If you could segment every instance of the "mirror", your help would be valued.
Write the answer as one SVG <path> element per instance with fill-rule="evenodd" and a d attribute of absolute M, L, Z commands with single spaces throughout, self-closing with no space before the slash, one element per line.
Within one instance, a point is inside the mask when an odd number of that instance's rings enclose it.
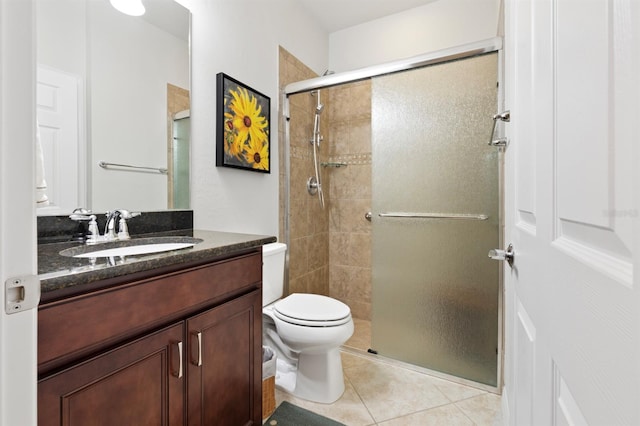
<path fill-rule="evenodd" d="M 114 9 L 107 0 L 36 0 L 38 81 L 37 90 L 37 114 L 48 205 L 41 203 L 37 210 L 39 215 L 69 214 L 76 207 L 90 208 L 96 214 L 119 208 L 135 211 L 151 211 L 172 208 L 189 208 L 189 10 L 172 0 L 143 0 L 147 12 L 141 17 L 127 16 Z"/>

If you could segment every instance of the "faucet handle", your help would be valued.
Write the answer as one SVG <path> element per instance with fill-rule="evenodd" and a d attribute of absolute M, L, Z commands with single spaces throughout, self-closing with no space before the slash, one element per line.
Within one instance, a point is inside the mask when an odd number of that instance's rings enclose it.
<path fill-rule="evenodd" d="M 95 215 L 91 215 L 89 224 L 88 229 L 86 243 L 89 244 L 94 244 L 98 242 L 100 237 L 100 235 Z"/>
<path fill-rule="evenodd" d="M 115 239 L 124 240 L 130 239 L 126 220 L 141 215 L 141 212 L 133 212 L 123 209 L 110 210 L 106 212 L 107 220 L 105 228 L 105 232 L 104 239 L 108 241 L 115 240 Z M 114 233 L 117 225 L 118 233 Z"/>
<path fill-rule="evenodd" d="M 120 217 L 126 219 L 130 219 L 134 217 L 139 216 L 143 213 L 139 212 L 131 212 L 127 210 L 122 209 L 118 209 L 120 210 L 116 210 L 120 213 Z"/>
<path fill-rule="evenodd" d="M 73 212 L 68 216 L 71 220 L 78 221 L 87 221 L 91 220 L 92 214 L 91 210 L 90 210 L 83 208 L 77 208 L 73 210 Z"/>
<path fill-rule="evenodd" d="M 119 221 L 119 230 L 117 236 L 119 240 L 129 240 L 130 236 L 128 232 L 128 229 L 125 218 L 121 217 Z"/>

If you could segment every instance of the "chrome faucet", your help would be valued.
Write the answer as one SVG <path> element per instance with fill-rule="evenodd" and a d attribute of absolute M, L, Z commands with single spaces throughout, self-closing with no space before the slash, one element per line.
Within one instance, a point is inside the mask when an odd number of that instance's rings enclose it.
<path fill-rule="evenodd" d="M 100 235 L 95 215 L 89 210 L 82 208 L 76 208 L 69 217 L 70 219 L 80 223 L 82 228 L 73 238 L 78 241 L 84 241 L 88 244 L 95 244 L 103 241 L 124 240 L 130 239 L 126 220 L 141 215 L 141 212 L 129 212 L 128 210 L 120 209 L 106 212 L 106 221 L 104 235 Z"/>
<path fill-rule="evenodd" d="M 104 241 L 119 240 L 125 240 L 130 239 L 126 222 L 126 220 L 141 215 L 141 212 L 130 212 L 124 209 L 117 209 L 106 213 L 107 218 L 105 226 L 104 237 Z M 115 233 L 117 228 L 117 234 Z"/>

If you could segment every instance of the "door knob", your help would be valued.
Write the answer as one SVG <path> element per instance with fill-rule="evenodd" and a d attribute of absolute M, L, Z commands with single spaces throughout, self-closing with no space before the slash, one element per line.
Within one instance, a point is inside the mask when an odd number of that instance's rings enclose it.
<path fill-rule="evenodd" d="M 488 252 L 488 257 L 495 260 L 500 260 L 505 261 L 505 259 L 511 268 L 514 262 L 515 252 L 511 243 L 506 250 L 497 249 L 493 249 Z"/>

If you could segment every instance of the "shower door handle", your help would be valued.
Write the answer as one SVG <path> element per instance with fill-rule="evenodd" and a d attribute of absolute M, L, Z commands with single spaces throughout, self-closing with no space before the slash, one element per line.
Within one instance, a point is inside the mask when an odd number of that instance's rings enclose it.
<path fill-rule="evenodd" d="M 508 139 L 503 137 L 503 138 L 494 139 L 495 132 L 497 127 L 498 121 L 506 122 L 510 122 L 510 111 L 509 110 L 493 115 L 493 126 L 491 135 L 488 144 L 490 146 L 498 147 L 502 147 L 506 148 L 508 144 Z"/>
<path fill-rule="evenodd" d="M 495 260 L 507 261 L 510 267 L 513 267 L 514 258 L 515 256 L 515 252 L 512 244 L 508 245 L 507 250 L 495 249 L 489 250 L 488 257 Z"/>
<path fill-rule="evenodd" d="M 486 220 L 490 217 L 483 214 L 469 214 L 447 213 L 427 213 L 405 212 L 384 212 L 377 215 L 382 218 L 400 218 L 419 219 L 417 218 L 426 219 L 442 219 L 465 220 L 478 220 L 482 221 Z"/>

